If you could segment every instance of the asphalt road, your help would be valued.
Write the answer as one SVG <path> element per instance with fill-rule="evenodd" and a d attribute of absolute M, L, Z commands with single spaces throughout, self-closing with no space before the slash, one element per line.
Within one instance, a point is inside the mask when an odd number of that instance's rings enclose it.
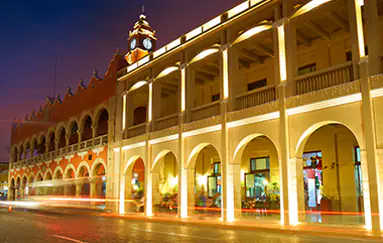
<path fill-rule="evenodd" d="M 120 242 L 233 242 L 286 243 L 315 242 L 313 243 L 324 242 L 348 243 L 359 242 L 381 242 L 383 241 L 363 240 L 359 240 L 348 238 L 338 238 L 322 237 L 306 235 L 296 235 L 285 233 L 279 231 L 275 232 L 255 230 L 240 230 L 228 229 L 204 226 L 169 224 L 163 223 L 140 221 L 134 221 L 127 219 L 110 218 L 72 215 L 67 215 L 16 211 L 9 213 L 4 209 L 0 209 L 0 242 L 18 243 L 53 242 L 57 243 L 84 242 L 105 242 L 109 243 Z"/>

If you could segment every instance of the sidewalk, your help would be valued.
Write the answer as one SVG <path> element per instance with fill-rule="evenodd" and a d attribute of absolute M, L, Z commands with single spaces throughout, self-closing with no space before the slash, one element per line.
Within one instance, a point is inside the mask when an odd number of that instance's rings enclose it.
<path fill-rule="evenodd" d="M 249 230 L 260 230 L 271 233 L 276 232 L 297 235 L 303 235 L 307 234 L 321 236 L 326 234 L 336 238 L 350 238 L 364 240 L 383 240 L 383 233 L 379 236 L 375 235 L 362 228 L 351 228 L 349 227 L 345 228 L 326 225 L 321 225 L 299 224 L 295 226 L 283 226 L 273 221 L 269 222 L 265 221 L 253 221 L 237 220 L 233 222 L 222 222 L 220 219 L 208 218 L 201 219 L 197 218 L 193 218 L 181 219 L 176 217 L 166 216 L 159 216 L 145 217 L 142 213 L 121 215 L 114 213 L 109 213 L 98 210 L 91 209 L 61 208 L 53 208 L 43 207 L 45 208 L 27 209 L 27 210 L 33 212 L 41 212 L 65 215 L 74 215 L 72 214 L 87 216 L 116 218 L 154 222 L 163 222 L 171 224 L 198 225 L 230 229 Z M 20 208 L 15 210 L 25 210 Z"/>

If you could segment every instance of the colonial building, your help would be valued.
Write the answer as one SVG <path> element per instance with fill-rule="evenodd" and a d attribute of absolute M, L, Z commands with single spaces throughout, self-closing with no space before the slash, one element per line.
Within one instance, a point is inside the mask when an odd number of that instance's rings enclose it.
<path fill-rule="evenodd" d="M 40 196 L 52 196 L 105 198 L 106 188 L 106 175 L 108 148 L 108 142 L 113 140 L 113 125 L 115 86 L 117 70 L 127 64 L 121 55 L 116 53 L 111 61 L 105 76 L 101 79 L 96 70 L 87 86 L 82 79 L 74 91 L 68 86 L 64 98 L 56 97 L 47 97 L 45 103 L 37 110 L 26 116 L 23 120 L 14 122 L 11 135 L 11 151 L 9 177 L 9 187 L 8 200 L 23 200 Z"/>
<path fill-rule="evenodd" d="M 295 225 L 299 223 L 350 225 L 378 232 L 383 229 L 383 119 L 379 106 L 383 104 L 382 50 L 383 2 L 371 0 L 303 0 L 247 0 L 160 48 L 155 49 L 156 36 L 145 16 L 141 15 L 128 37 L 129 50 L 125 56 L 127 65 L 117 71 L 114 118 L 109 124 L 108 157 L 106 162 L 107 199 L 111 202 L 110 209 L 121 214 L 140 212 L 149 217 L 164 214 L 180 217 L 207 217 L 228 222 L 235 220 L 266 222 L 285 225 Z M 28 147 L 26 142 L 34 134 L 13 140 L 15 154 L 10 175 L 11 185 L 23 185 L 23 172 L 35 168 L 35 176 L 39 175 L 37 162 L 24 164 L 22 154 Z M 63 156 L 51 161 L 48 142 L 39 166 L 70 162 Z M 83 138 L 85 113 L 79 120 L 80 132 L 75 146 L 80 152 L 72 153 L 82 161 Z M 82 178 L 82 162 L 73 166 L 73 178 Z M 93 169 L 98 167 L 89 164 L 89 176 L 98 175 Z M 46 141 L 51 140 L 48 126 L 44 129 Z M 92 142 L 98 136 L 93 132 Z M 25 125 L 18 125 L 16 132 Z M 57 144 L 54 151 L 61 151 Z"/>

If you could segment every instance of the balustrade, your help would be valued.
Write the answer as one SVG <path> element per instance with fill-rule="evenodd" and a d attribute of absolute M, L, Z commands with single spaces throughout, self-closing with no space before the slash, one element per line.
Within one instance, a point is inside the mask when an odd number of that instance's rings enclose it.
<path fill-rule="evenodd" d="M 146 123 L 144 123 L 134 126 L 130 127 L 127 129 L 128 133 L 128 138 L 129 138 L 141 135 L 145 133 L 146 131 Z"/>
<path fill-rule="evenodd" d="M 156 122 L 156 130 L 161 130 L 175 126 L 178 124 L 178 113 L 170 115 L 157 119 Z"/>
<path fill-rule="evenodd" d="M 264 104 L 275 100 L 276 99 L 275 90 L 275 86 L 273 85 L 269 85 L 271 86 L 268 86 L 253 90 L 247 92 L 243 94 L 238 95 L 236 98 L 236 110 L 239 110 L 248 108 Z"/>
<path fill-rule="evenodd" d="M 195 121 L 210 117 L 219 115 L 220 113 L 220 101 L 216 101 L 214 102 L 197 107 L 191 109 L 192 117 L 192 121 Z"/>
<path fill-rule="evenodd" d="M 352 62 L 347 62 L 340 65 L 334 66 L 318 71 L 299 76 L 295 78 L 297 91 L 297 95 L 303 94 L 323 89 L 342 84 L 348 82 L 353 81 L 353 71 Z"/>

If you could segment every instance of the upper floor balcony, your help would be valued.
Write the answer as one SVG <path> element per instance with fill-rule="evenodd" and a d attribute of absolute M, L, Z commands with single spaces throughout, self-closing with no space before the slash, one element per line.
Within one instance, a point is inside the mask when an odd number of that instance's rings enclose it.
<path fill-rule="evenodd" d="M 32 137 L 13 145 L 12 146 L 10 167 L 15 168 L 32 164 L 51 160 L 84 151 L 107 145 L 108 143 L 108 136 L 109 130 L 111 130 L 109 122 L 109 107 L 103 103 L 93 109 L 84 111 L 79 117 L 73 117 L 66 121 L 57 124 L 37 134 Z"/>
<path fill-rule="evenodd" d="M 205 119 L 218 121 L 222 113 L 221 104 L 226 97 L 225 85 L 227 85 L 229 119 L 252 116 L 278 110 L 276 103 L 280 81 L 281 52 L 286 66 L 286 93 L 288 102 L 292 106 L 298 99 L 333 90 L 341 96 L 342 92 L 335 90 L 346 90 L 343 92 L 360 92 L 359 84 L 353 82 L 360 79 L 359 66 L 361 50 L 369 57 L 371 75 L 381 74 L 382 68 L 382 56 L 380 52 L 380 35 L 370 35 L 364 43 L 365 48 L 358 48 L 359 38 L 358 26 L 362 26 L 366 29 L 373 30 L 368 24 L 370 20 L 365 8 L 359 6 L 363 15 L 359 20 L 354 8 L 349 1 L 332 1 L 313 8 L 313 1 L 285 1 L 281 3 L 266 3 L 255 6 L 252 1 L 243 4 L 242 13 L 233 19 L 229 18 L 232 10 L 223 14 L 217 22 L 217 26 L 204 33 L 204 24 L 199 34 L 189 39 L 190 32 L 180 38 L 179 48 L 169 49 L 164 56 L 150 56 L 147 63 L 140 63 L 133 69 L 121 70 L 118 85 L 118 95 L 122 103 L 117 115 L 124 122 L 121 126 L 125 132 L 123 138 L 132 138 L 148 132 L 153 132 L 177 126 L 180 120 L 179 114 L 183 113 L 184 123 L 193 124 Z M 283 23 L 283 41 L 285 50 L 281 50 L 278 28 Z M 377 5 L 379 23 L 383 21 L 383 6 Z M 332 93 L 328 98 L 334 98 Z M 321 99 L 327 99 L 324 94 Z"/>

